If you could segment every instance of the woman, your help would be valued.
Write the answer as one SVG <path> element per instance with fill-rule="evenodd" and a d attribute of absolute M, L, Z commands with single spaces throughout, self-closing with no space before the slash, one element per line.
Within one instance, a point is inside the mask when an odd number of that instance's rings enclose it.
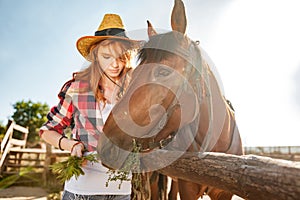
<path fill-rule="evenodd" d="M 57 106 L 53 107 L 47 116 L 48 120 L 40 129 L 40 134 L 43 140 L 62 150 L 67 150 L 71 152 L 71 156 L 76 156 L 80 157 L 84 154 L 95 153 L 98 139 L 101 133 L 102 127 L 113 106 L 122 95 L 129 81 L 131 69 L 130 65 L 131 61 L 131 52 L 139 42 L 127 38 L 121 18 L 115 14 L 106 14 L 94 36 L 87 36 L 80 38 L 77 42 L 77 48 L 82 56 L 92 63 L 86 68 L 79 72 L 73 74 L 73 79 L 65 83 L 58 96 L 60 100 Z M 98 163 L 88 163 L 83 166 L 84 175 L 80 175 L 77 179 L 73 176 L 70 180 L 65 182 L 63 199 L 130 199 L 131 187 L 130 181 L 124 181 L 119 189 L 119 182 L 111 182 L 106 186 L 108 178 L 108 169 L 101 165 L 101 161 Z M 69 139 L 64 136 L 64 131 L 67 127 L 71 127 L 73 139 Z"/>

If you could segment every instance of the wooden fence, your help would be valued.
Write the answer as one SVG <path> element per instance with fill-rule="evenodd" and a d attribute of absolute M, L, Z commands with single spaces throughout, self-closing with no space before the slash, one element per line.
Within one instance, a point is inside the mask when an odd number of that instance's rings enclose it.
<path fill-rule="evenodd" d="M 43 184 L 46 185 L 49 170 L 49 166 L 57 160 L 57 158 L 61 158 L 69 156 L 69 151 L 62 151 L 44 143 L 42 143 L 42 148 L 27 148 L 26 144 L 29 132 L 28 129 L 16 124 L 13 120 L 8 128 L 2 141 L 0 147 L 1 145 L 0 153 L 1 157 L 0 162 L 0 175 L 5 176 L 20 173 L 21 169 L 32 168 L 31 173 L 35 173 L 42 174 Z M 14 134 L 15 130 L 22 134 L 21 139 L 14 138 Z"/>
<path fill-rule="evenodd" d="M 265 156 L 274 158 L 287 160 L 294 161 L 300 161 L 300 146 L 261 146 L 247 147 L 248 146 L 244 147 L 245 153 L 246 154 L 252 154 L 261 156 Z"/>

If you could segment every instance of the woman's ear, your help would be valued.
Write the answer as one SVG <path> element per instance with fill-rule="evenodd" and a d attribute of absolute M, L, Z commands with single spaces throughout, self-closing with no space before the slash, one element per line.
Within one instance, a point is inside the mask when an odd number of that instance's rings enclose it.
<path fill-rule="evenodd" d="M 183 34 L 185 34 L 187 23 L 186 17 L 184 4 L 183 4 L 182 0 L 175 0 L 175 3 L 172 11 L 171 18 L 171 24 L 172 30 L 177 31 Z"/>

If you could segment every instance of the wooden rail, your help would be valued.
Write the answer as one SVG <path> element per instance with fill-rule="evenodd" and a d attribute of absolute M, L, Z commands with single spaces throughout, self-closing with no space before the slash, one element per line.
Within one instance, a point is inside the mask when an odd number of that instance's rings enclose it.
<path fill-rule="evenodd" d="M 295 161 L 300 161 L 300 146 L 247 146 L 245 147 L 244 148 L 245 154 L 252 154 L 262 156 L 272 157 L 272 158 L 288 160 Z"/>
<path fill-rule="evenodd" d="M 180 152 L 173 152 L 162 150 L 158 150 L 156 154 L 154 154 L 142 162 L 147 166 L 158 164 L 165 167 L 159 170 L 163 174 L 173 177 L 177 177 L 181 179 L 219 188 L 225 190 L 229 191 L 243 198 L 251 200 L 264 199 L 289 200 L 298 200 L 300 196 L 300 162 L 296 162 L 279 159 L 274 159 L 267 157 L 252 155 L 239 156 L 221 153 L 201 153 L 185 152 L 180 158 L 168 165 L 163 162 L 168 163 L 168 160 L 175 160 Z"/>

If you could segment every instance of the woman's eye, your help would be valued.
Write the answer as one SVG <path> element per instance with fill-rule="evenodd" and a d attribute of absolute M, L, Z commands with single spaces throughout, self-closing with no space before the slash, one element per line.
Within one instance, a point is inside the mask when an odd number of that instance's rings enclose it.
<path fill-rule="evenodd" d="M 101 53 L 102 58 L 106 59 L 110 59 L 112 56 L 112 55 L 105 53 Z"/>
<path fill-rule="evenodd" d="M 110 59 L 110 56 L 105 56 L 104 54 L 103 58 L 106 59 Z"/>

